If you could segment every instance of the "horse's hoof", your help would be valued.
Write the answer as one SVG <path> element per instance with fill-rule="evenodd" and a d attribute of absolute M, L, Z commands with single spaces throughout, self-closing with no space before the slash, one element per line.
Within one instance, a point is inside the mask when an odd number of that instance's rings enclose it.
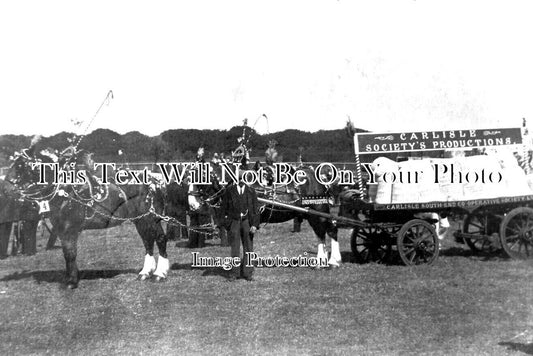
<path fill-rule="evenodd" d="M 162 282 L 166 281 L 166 278 L 164 277 L 158 276 L 154 276 L 153 281 L 156 282 Z"/>
<path fill-rule="evenodd" d="M 318 270 L 323 269 L 327 269 L 328 267 L 328 260 L 324 258 L 317 258 L 316 262 L 317 262 L 315 266 L 311 267 L 314 269 Z"/>
<path fill-rule="evenodd" d="M 341 261 L 336 260 L 334 259 L 330 259 L 327 264 L 327 266 L 329 269 L 333 269 L 338 268 L 340 267 Z"/>
<path fill-rule="evenodd" d="M 333 260 L 329 260 L 327 264 L 327 269 L 336 269 L 340 267 L 341 263 L 341 261 Z"/>
<path fill-rule="evenodd" d="M 139 281 L 143 281 L 149 278 L 149 275 L 141 274 L 140 275 L 139 274 L 137 278 Z"/>
<path fill-rule="evenodd" d="M 68 290 L 69 289 L 76 289 L 78 287 L 78 283 L 72 282 L 68 282 L 66 286 Z"/>

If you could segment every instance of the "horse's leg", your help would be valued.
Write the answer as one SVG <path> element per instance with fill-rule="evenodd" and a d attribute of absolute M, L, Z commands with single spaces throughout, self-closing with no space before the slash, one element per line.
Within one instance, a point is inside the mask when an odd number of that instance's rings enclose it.
<path fill-rule="evenodd" d="M 167 253 L 167 238 L 163 231 L 160 223 L 156 220 L 152 219 L 153 230 L 155 235 L 155 239 L 158 249 L 159 254 L 157 262 L 157 267 L 154 273 L 155 281 L 160 281 L 166 279 L 170 268 Z"/>
<path fill-rule="evenodd" d="M 79 273 L 76 261 L 77 253 L 77 243 L 80 231 L 67 231 L 59 236 L 61 241 L 64 257 L 66 262 L 66 266 L 67 288 L 72 289 L 77 288 L 79 280 Z"/>
<path fill-rule="evenodd" d="M 223 236 L 225 239 L 225 234 L 222 232 L 223 218 L 221 215 L 221 209 L 212 207 L 210 207 L 209 210 L 209 222 L 213 222 L 215 228 L 218 232 L 217 233 L 218 237 L 222 239 Z"/>
<path fill-rule="evenodd" d="M 143 268 L 139 273 L 139 279 L 144 280 L 148 278 L 157 271 L 157 264 L 154 255 L 154 245 L 157 241 L 158 243 L 159 252 L 160 256 L 158 260 L 164 264 L 162 258 L 166 260 L 166 238 L 163 230 L 160 224 L 155 221 L 153 217 L 146 217 L 136 221 L 135 224 L 137 230 L 143 242 L 146 252 Z M 164 240 L 165 244 L 161 244 L 161 240 Z"/>
<path fill-rule="evenodd" d="M 36 237 L 39 220 L 31 220 L 27 221 L 24 221 L 22 225 L 22 236 L 23 254 L 28 255 L 34 255 L 37 251 Z"/>
<path fill-rule="evenodd" d="M 154 252 L 155 236 L 149 232 L 147 228 L 143 222 L 144 218 L 139 221 L 135 221 L 135 226 L 141 238 L 146 252 L 143 267 L 139 273 L 138 278 L 140 280 L 145 280 L 149 278 L 156 268 L 156 263 L 155 259 L 153 255 Z"/>
<path fill-rule="evenodd" d="M 186 210 L 182 207 L 167 206 L 166 215 L 174 219 L 168 224 L 167 233 L 167 240 L 178 240 L 184 238 L 188 238 L 186 229 L 182 228 L 187 225 L 187 217 Z"/>
<path fill-rule="evenodd" d="M 202 210 L 198 217 L 198 226 L 203 226 L 207 225 L 211 223 L 211 215 L 210 215 L 208 210 L 206 209 Z M 198 232 L 198 247 L 201 248 L 205 247 L 205 244 L 206 234 L 202 232 Z"/>
<path fill-rule="evenodd" d="M 72 289 L 77 288 L 79 281 L 79 273 L 76 261 L 77 255 L 77 246 L 78 238 L 83 228 L 85 216 L 85 209 L 82 207 L 69 201 L 65 201 L 54 207 L 51 211 L 50 221 L 61 242 L 64 257 L 66 264 L 66 280 L 67 288 Z"/>
<path fill-rule="evenodd" d="M 227 230 L 224 227 L 220 226 L 219 227 L 219 235 L 221 242 L 220 241 L 221 246 L 229 246 L 229 238 Z"/>
<path fill-rule="evenodd" d="M 8 250 L 9 240 L 12 227 L 12 223 L 10 222 L 5 222 L 0 224 L 0 259 L 7 258 L 8 256 L 7 252 Z"/>
<path fill-rule="evenodd" d="M 177 218 L 180 224 L 179 228 L 180 232 L 180 238 L 188 240 L 187 218 L 187 211 L 185 210 L 182 211 Z"/>
<path fill-rule="evenodd" d="M 55 233 L 53 228 L 51 229 L 47 226 L 46 222 L 43 221 L 45 227 L 48 231 L 50 235 L 48 241 L 47 240 L 46 250 L 48 250 L 52 249 L 55 245 L 57 238 L 57 234 Z"/>
<path fill-rule="evenodd" d="M 187 213 L 186 209 L 181 209 L 183 210 L 178 213 L 176 218 L 179 223 L 179 235 L 180 239 L 188 239 L 187 221 Z"/>
<path fill-rule="evenodd" d="M 189 242 L 188 247 L 191 248 L 196 248 L 200 247 L 199 244 L 199 234 L 194 230 L 198 230 L 197 229 L 200 224 L 199 221 L 199 213 L 196 211 L 192 212 L 190 212 L 190 225 L 191 229 L 188 236 L 189 238 Z"/>
<path fill-rule="evenodd" d="M 221 242 L 221 246 L 229 246 L 229 237 L 228 232 L 224 226 L 224 212 L 219 208 L 214 208 L 213 211 L 212 215 L 214 220 L 215 225 L 218 227 L 219 231 L 219 235 Z"/>
<path fill-rule="evenodd" d="M 13 223 L 13 239 L 11 247 L 11 256 L 18 256 L 21 245 L 21 230 L 21 226 L 19 221 L 17 221 Z"/>
<path fill-rule="evenodd" d="M 330 225 L 327 230 L 328 237 L 329 235 L 331 239 L 331 255 L 329 260 L 328 263 L 330 267 L 339 267 L 342 261 L 342 257 L 341 257 L 338 239 L 337 235 L 337 231 L 338 231 L 337 227 L 330 223 Z"/>
<path fill-rule="evenodd" d="M 318 265 L 317 263 L 317 268 L 323 267 L 327 267 L 327 255 L 325 251 L 326 222 L 326 221 L 321 218 L 314 216 L 309 216 L 308 221 L 318 239 L 317 259 Z"/>
<path fill-rule="evenodd" d="M 293 220 L 293 229 L 291 232 L 297 233 L 301 231 L 301 225 L 303 221 L 302 217 L 300 216 L 296 216 Z"/>

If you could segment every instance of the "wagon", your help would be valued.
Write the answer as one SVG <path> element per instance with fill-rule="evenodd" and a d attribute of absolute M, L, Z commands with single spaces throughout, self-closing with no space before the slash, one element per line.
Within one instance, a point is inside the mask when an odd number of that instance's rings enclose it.
<path fill-rule="evenodd" d="M 353 227 L 351 238 L 351 248 L 356 260 L 360 262 L 376 261 L 383 262 L 390 258 L 394 245 L 403 263 L 407 265 L 430 264 L 437 259 L 439 252 L 439 240 L 433 224 L 438 221 L 429 212 L 434 212 L 443 216 L 451 215 L 464 217 L 462 229 L 454 233 L 455 237 L 464 241 L 475 252 L 494 253 L 503 250 L 507 256 L 517 259 L 533 258 L 533 199 L 533 195 L 518 196 L 458 201 L 399 204 L 374 204 L 356 198 L 350 206 L 351 211 L 363 211 L 367 219 Z M 422 218 L 415 218 L 418 214 Z"/>
<path fill-rule="evenodd" d="M 372 261 L 382 262 L 388 260 L 395 251 L 405 265 L 432 264 L 439 256 L 439 239 L 434 226 L 440 216 L 455 215 L 463 218 L 463 228 L 454 234 L 456 239 L 464 241 L 475 252 L 486 252 L 490 253 L 502 250 L 511 258 L 520 259 L 533 258 L 533 195 L 516 195 L 485 199 L 433 201 L 429 202 L 381 203 L 372 202 L 363 186 L 360 158 L 359 154 L 396 154 L 406 152 L 443 150 L 448 148 L 469 149 L 498 146 L 514 146 L 515 149 L 526 150 L 522 143 L 522 130 L 518 128 L 504 129 L 439 131 L 430 132 L 377 133 L 360 133 L 355 135 L 356 181 L 358 189 L 345 194 L 339 216 L 315 211 L 311 209 L 282 203 L 275 203 L 283 207 L 328 218 L 340 226 L 352 228 L 351 239 L 351 248 L 356 260 L 362 263 Z M 274 204 L 269 199 L 265 203 Z"/>

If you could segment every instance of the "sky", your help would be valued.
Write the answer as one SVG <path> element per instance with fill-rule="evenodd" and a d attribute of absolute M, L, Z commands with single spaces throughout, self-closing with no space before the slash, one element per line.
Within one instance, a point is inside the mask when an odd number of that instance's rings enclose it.
<path fill-rule="evenodd" d="M 357 127 L 382 132 L 511 127 L 520 126 L 523 116 L 533 122 L 533 22 L 530 18 L 533 6 L 530 1 L 383 0 L 363 1 L 334 0 L 276 1 L 136 1 L 47 1 L 19 0 L 0 2 L 0 134 L 42 134 L 47 136 L 63 131 L 78 132 L 104 127 L 122 133 L 135 130 L 153 136 L 165 130 L 178 128 L 229 129 L 246 119 L 261 133 L 292 129 L 311 131 L 343 128 L 349 117 Z M 90 122 L 111 89 L 115 97 Z M 266 113 L 268 121 L 259 117 Z"/>

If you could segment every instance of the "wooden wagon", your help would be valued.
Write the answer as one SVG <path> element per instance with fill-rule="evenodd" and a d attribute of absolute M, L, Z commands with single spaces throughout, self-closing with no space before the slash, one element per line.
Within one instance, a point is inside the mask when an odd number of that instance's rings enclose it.
<path fill-rule="evenodd" d="M 355 258 L 358 262 L 379 261 L 386 261 L 395 250 L 405 265 L 432 264 L 439 256 L 439 239 L 434 225 L 440 217 L 450 215 L 463 217 L 463 228 L 455 233 L 456 238 L 464 241 L 473 251 L 494 252 L 501 249 L 511 258 L 533 258 L 533 193 L 529 195 L 504 196 L 495 198 L 445 201 L 382 203 L 371 202 L 363 183 L 359 154 L 395 154 L 415 151 L 422 152 L 449 149 L 475 149 L 494 146 L 514 146 L 515 150 L 525 150 L 522 144 L 522 133 L 520 128 L 505 129 L 445 131 L 435 132 L 387 133 L 383 134 L 367 133 L 355 134 L 356 172 L 358 190 L 344 199 L 339 216 L 315 211 L 309 208 L 263 199 L 263 203 L 270 204 L 308 214 L 318 215 L 331 220 L 341 226 L 352 228 L 351 241 L 351 248 Z"/>

